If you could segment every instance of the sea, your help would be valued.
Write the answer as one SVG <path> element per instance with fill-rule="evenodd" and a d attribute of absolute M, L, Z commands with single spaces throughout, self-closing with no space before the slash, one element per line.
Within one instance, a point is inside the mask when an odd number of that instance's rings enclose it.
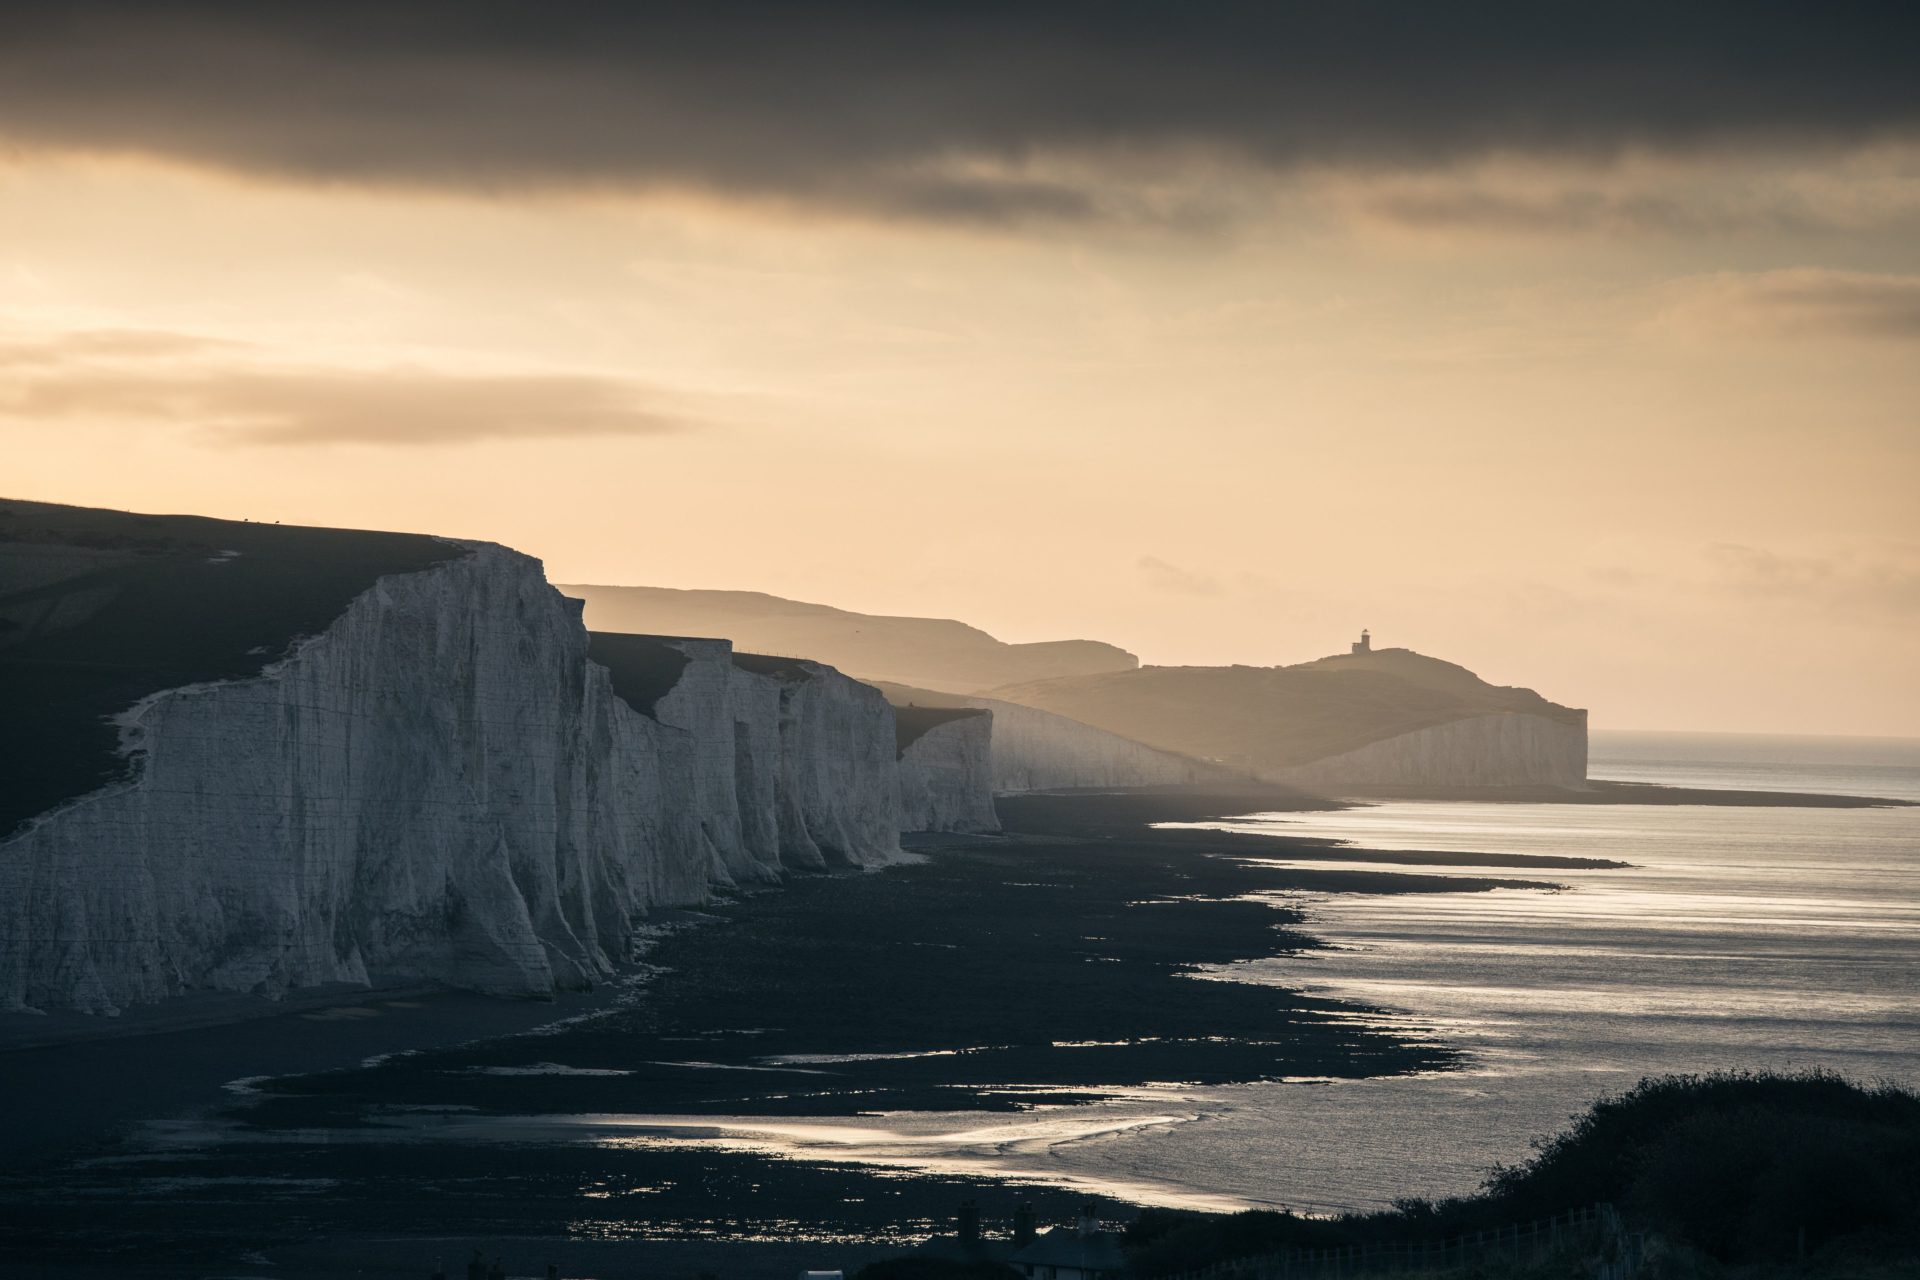
<path fill-rule="evenodd" d="M 1317 1212 L 1383 1207 L 1398 1198 L 1469 1193 L 1496 1166 L 1524 1161 L 1534 1140 L 1553 1133 L 1594 1100 L 1661 1073 L 1820 1068 L 1920 1087 L 1920 809 L 1386 802 L 1323 814 L 1252 814 L 1212 824 L 1220 829 L 1337 839 L 1365 849 L 1569 855 L 1623 861 L 1626 868 L 1538 873 L 1560 889 L 1392 895 L 1287 896 L 1330 949 L 1233 966 L 1220 980 L 1266 982 L 1342 998 L 1379 1011 L 1379 1022 L 1466 1050 L 1465 1069 L 1413 1078 L 1248 1085 L 1183 1094 L 1194 1106 L 1184 1120 L 1056 1146 L 1056 1162 L 1076 1174 Z M 1594 733 L 1590 777 L 1682 787 L 1837 794 L 1920 801 L 1920 741 L 1653 733 Z"/>
<path fill-rule="evenodd" d="M 919 1113 L 788 1123 L 709 1117 L 696 1121 L 714 1141 L 796 1157 L 1039 1180 L 1138 1201 L 1217 1210 L 1277 1206 L 1315 1214 L 1384 1207 L 1399 1199 L 1471 1193 L 1496 1166 L 1516 1164 L 1595 1100 L 1661 1073 L 1817 1068 L 1920 1087 L 1920 808 L 1858 808 L 1387 802 L 1324 813 L 1253 813 L 1206 825 L 1222 830 L 1314 837 L 1374 850 L 1438 850 L 1608 859 L 1627 865 L 1604 869 L 1420 868 L 1427 873 L 1548 880 L 1554 887 L 1411 894 L 1277 894 L 1328 947 L 1199 973 L 1204 980 L 1267 983 L 1354 1002 L 1358 1020 L 1464 1051 L 1459 1070 L 1355 1082 L 1306 1078 L 1203 1089 L 1165 1081 L 1098 1104 L 1039 1109 L 1017 1117 Z M 1920 801 L 1920 741 L 1646 733 L 1595 733 L 1590 777 L 1682 787 L 1849 795 Z"/>

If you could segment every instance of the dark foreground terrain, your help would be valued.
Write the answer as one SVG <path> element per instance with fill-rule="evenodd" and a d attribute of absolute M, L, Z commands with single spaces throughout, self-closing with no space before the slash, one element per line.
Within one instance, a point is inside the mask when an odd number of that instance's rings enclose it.
<path fill-rule="evenodd" d="M 438 1255 L 461 1264 L 474 1244 L 532 1274 L 553 1259 L 566 1275 L 767 1274 L 861 1262 L 944 1226 L 961 1198 L 977 1197 L 992 1215 L 1032 1200 L 1043 1221 L 1068 1219 L 1087 1195 L 1033 1184 L 1010 1188 L 956 1171 L 825 1163 L 746 1144 L 693 1143 L 641 1118 L 826 1118 L 924 1112 L 1002 1113 L 1099 1099 L 1147 1082 L 1225 1083 L 1288 1076 L 1354 1077 L 1448 1068 L 1450 1049 L 1360 1025 L 1352 1007 L 1263 986 L 1194 979 L 1192 969 L 1316 947 L 1299 914 L 1247 896 L 1272 891 L 1398 893 L 1547 884 L 1543 879 L 1429 875 L 1421 861 L 1473 864 L 1471 855 L 1387 855 L 1410 865 L 1405 875 L 1341 867 L 1384 856 L 1306 842 L 1145 828 L 1141 823 L 1276 806 L 1286 797 L 1035 797 L 1005 807 L 1013 838 L 937 841 L 919 864 L 874 874 L 806 879 L 716 906 L 698 926 L 671 928 L 653 949 L 635 998 L 539 1033 L 501 1036 L 498 1022 L 476 1017 L 473 1042 L 459 1045 L 446 1024 L 410 1040 L 405 1007 L 340 1014 L 341 1036 L 370 1060 L 350 1069 L 295 1076 L 263 1024 L 0 1053 L 0 1085 L 13 1104 L 38 1094 L 43 1139 L 67 1131 L 93 1138 L 15 1151 L 0 1189 L 0 1256 L 42 1275 L 426 1275 Z M 87 1084 L 115 1079 L 136 1098 L 114 1097 L 118 1125 L 88 1125 Z M 1255 860 L 1281 851 L 1324 868 L 1282 870 Z M 309 1012 L 288 1035 L 307 1038 L 328 1025 Z M 271 1074 L 221 1091 L 204 1074 L 215 1063 L 226 1081 Z M 427 999 L 421 1020 L 449 1019 L 450 1004 Z M 1504 857 L 1502 868 L 1570 864 Z"/>
<path fill-rule="evenodd" d="M 1592 1275 L 1598 1262 L 1637 1263 L 1636 1274 L 1668 1280 L 1864 1280 L 1920 1274 L 1920 1094 L 1890 1083 L 1860 1084 L 1820 1070 L 1789 1074 L 1730 1072 L 1644 1079 L 1623 1094 L 1601 1098 L 1523 1161 L 1492 1171 L 1478 1194 L 1437 1202 L 1406 1200 L 1387 1212 L 1315 1219 L 1262 1210 L 1226 1216 L 1148 1210 L 1128 1230 L 1131 1269 L 1142 1278 L 1176 1276 L 1207 1268 L 1251 1280 L 1257 1260 L 1300 1262 L 1305 1251 L 1332 1251 L 1356 1260 L 1433 1256 L 1448 1246 L 1465 1260 L 1455 1273 L 1494 1280 Z M 1577 1228 L 1567 1221 L 1574 1206 L 1598 1206 Z"/>

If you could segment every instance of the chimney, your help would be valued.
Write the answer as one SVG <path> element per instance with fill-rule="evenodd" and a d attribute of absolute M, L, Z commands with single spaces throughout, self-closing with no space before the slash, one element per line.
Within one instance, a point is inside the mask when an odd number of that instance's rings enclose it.
<path fill-rule="evenodd" d="M 1097 1207 L 1090 1202 L 1083 1205 L 1077 1224 L 1077 1234 L 1082 1237 L 1088 1237 L 1097 1233 L 1099 1229 L 1099 1221 L 1097 1215 Z"/>
<path fill-rule="evenodd" d="M 1016 1248 L 1022 1248 L 1033 1242 L 1036 1237 L 1035 1218 L 1034 1208 L 1029 1202 L 1016 1206 L 1013 1217 L 1013 1238 Z"/>
<path fill-rule="evenodd" d="M 968 1199 L 960 1207 L 956 1224 L 956 1232 L 962 1245 L 972 1245 L 980 1241 L 980 1212 L 976 1202 Z"/>

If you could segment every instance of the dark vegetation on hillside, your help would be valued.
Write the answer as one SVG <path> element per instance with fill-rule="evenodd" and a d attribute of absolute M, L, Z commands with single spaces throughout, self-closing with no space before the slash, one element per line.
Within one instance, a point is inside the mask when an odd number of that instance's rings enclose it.
<path fill-rule="evenodd" d="M 1065 716 L 1160 749 L 1250 769 L 1285 767 L 1359 748 L 1371 742 L 1477 715 L 1529 714 L 1572 725 L 1584 724 L 1584 712 L 1552 703 L 1530 689 L 1490 685 L 1463 667 L 1402 649 L 1384 649 L 1365 654 L 1337 656 L 1288 667 L 1153 667 L 1060 678 L 993 689 L 990 696 Z"/>
<path fill-rule="evenodd" d="M 107 720 L 157 691 L 194 683 L 251 677 L 285 654 L 297 640 L 320 633 L 380 576 L 420 570 L 464 554 L 463 547 L 428 536 L 150 515 L 0 499 L 0 764 L 0 839 L 34 816 L 120 777 L 127 763 L 118 755 L 118 730 Z"/>
<path fill-rule="evenodd" d="M 1430 1241 L 1537 1220 L 1583 1206 L 1613 1203 L 1633 1226 L 1649 1230 L 1679 1248 L 1723 1264 L 1769 1264 L 1801 1256 L 1920 1260 L 1920 1096 L 1903 1086 L 1854 1084 L 1832 1073 L 1724 1073 L 1646 1079 L 1622 1095 L 1602 1099 L 1520 1165 L 1495 1169 L 1477 1195 L 1438 1202 L 1404 1200 L 1392 1212 L 1318 1219 L 1268 1211 L 1217 1217 L 1147 1209 L 1128 1232 L 1135 1272 L 1143 1276 L 1167 1276 L 1236 1259 L 1294 1249 Z"/>
<path fill-rule="evenodd" d="M 969 708 L 896 706 L 894 710 L 896 726 L 896 750 L 903 755 L 909 746 L 934 728 L 949 722 L 987 714 L 984 710 Z"/>
<path fill-rule="evenodd" d="M 854 1274 L 853 1280 L 1024 1280 L 1023 1273 L 1008 1264 L 990 1261 L 961 1261 L 932 1256 L 912 1255 L 868 1263 Z"/>
<path fill-rule="evenodd" d="M 746 652 L 736 650 L 732 659 L 733 665 L 740 669 L 756 674 L 790 679 L 804 676 L 808 669 L 808 660 L 789 657 Z"/>
<path fill-rule="evenodd" d="M 615 694 L 634 709 L 651 717 L 659 700 L 675 687 L 692 659 L 660 637 L 597 632 L 589 632 L 588 656 L 590 660 L 608 669 Z"/>

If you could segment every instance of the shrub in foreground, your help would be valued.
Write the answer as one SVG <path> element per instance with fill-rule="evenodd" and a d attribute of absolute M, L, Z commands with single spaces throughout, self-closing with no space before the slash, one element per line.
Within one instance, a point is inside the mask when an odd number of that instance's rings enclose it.
<path fill-rule="evenodd" d="M 1139 1276 L 1165 1276 L 1239 1258 L 1291 1249 L 1432 1240 L 1530 1222 L 1594 1204 L 1613 1203 L 1635 1225 L 1658 1233 L 1680 1253 L 1718 1262 L 1779 1263 L 1806 1253 L 1865 1260 L 1914 1257 L 1920 1253 L 1920 1094 L 1893 1084 L 1863 1086 L 1826 1071 L 1795 1073 L 1720 1073 L 1649 1078 L 1622 1094 L 1601 1099 L 1519 1165 L 1495 1168 L 1477 1195 L 1441 1201 L 1408 1200 L 1383 1213 L 1314 1220 L 1287 1213 L 1251 1212 L 1221 1217 L 1148 1210 L 1129 1234 L 1130 1257 Z"/>

